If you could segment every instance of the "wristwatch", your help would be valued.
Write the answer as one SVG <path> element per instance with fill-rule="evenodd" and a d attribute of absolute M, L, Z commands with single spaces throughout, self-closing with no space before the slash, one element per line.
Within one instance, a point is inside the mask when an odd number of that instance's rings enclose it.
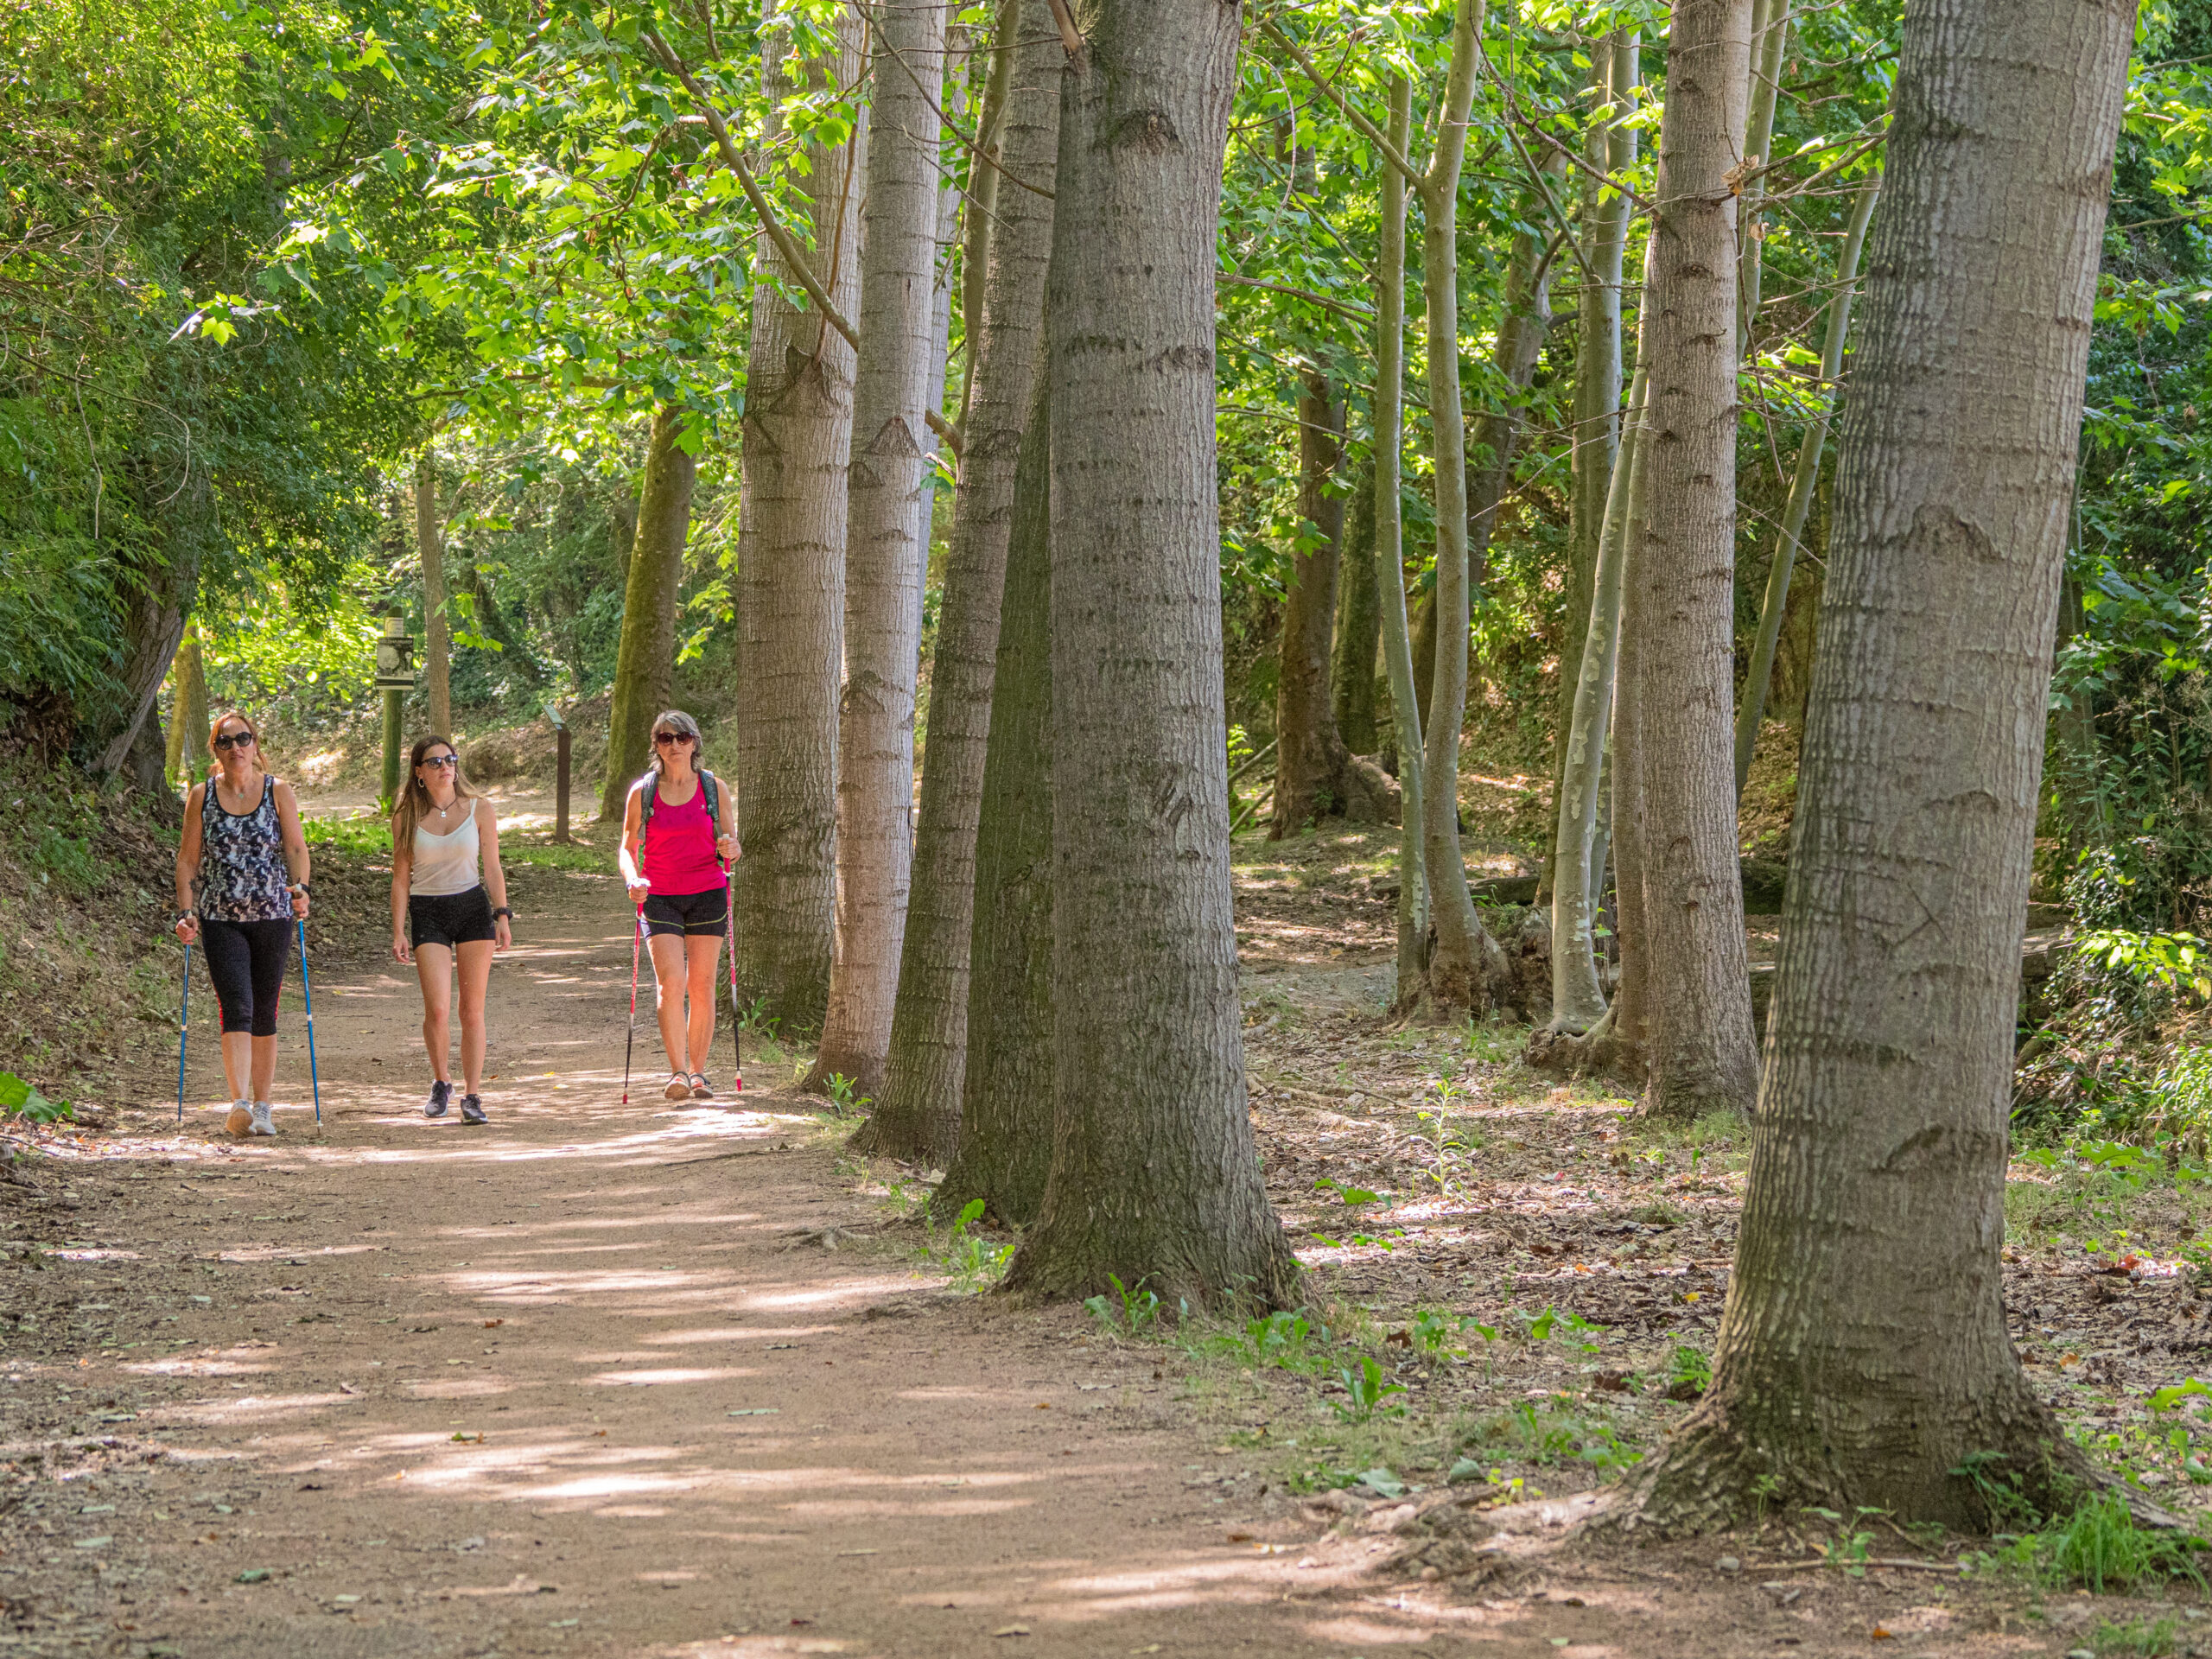
<path fill-rule="evenodd" d="M 493 909 L 492 914 L 494 919 L 504 917 L 512 920 L 514 913 L 510 906 L 502 906 Z"/>

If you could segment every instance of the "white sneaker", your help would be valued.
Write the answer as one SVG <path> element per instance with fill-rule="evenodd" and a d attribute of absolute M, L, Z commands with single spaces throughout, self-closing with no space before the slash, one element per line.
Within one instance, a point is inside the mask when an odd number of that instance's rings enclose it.
<path fill-rule="evenodd" d="M 277 1133 L 272 1119 L 272 1104 L 267 1102 L 253 1103 L 251 1110 L 251 1134 L 259 1136 L 273 1136 Z"/>

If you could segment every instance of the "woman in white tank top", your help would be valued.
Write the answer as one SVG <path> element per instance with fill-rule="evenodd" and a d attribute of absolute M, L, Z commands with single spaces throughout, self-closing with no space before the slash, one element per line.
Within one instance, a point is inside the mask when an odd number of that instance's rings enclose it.
<path fill-rule="evenodd" d="M 423 1036 L 434 1077 L 424 1116 L 442 1118 L 451 1104 L 448 1026 L 455 964 L 459 971 L 464 1094 L 460 1107 L 464 1124 L 486 1122 L 480 1090 L 486 1046 L 485 1005 L 493 956 L 512 945 L 511 918 L 499 854 L 497 814 L 490 801 L 474 793 L 461 775 L 458 753 L 448 738 L 432 735 L 416 741 L 410 757 L 411 779 L 393 817 L 393 951 L 397 961 L 416 964 L 424 1001 Z"/>

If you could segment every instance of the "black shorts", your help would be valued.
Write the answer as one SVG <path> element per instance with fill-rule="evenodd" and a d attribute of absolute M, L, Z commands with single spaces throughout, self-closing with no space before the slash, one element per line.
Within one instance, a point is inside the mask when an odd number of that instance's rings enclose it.
<path fill-rule="evenodd" d="M 728 890 L 720 887 L 702 892 L 680 895 L 651 894 L 645 902 L 644 912 L 649 934 L 719 935 L 725 931 Z"/>
<path fill-rule="evenodd" d="M 408 902 L 410 942 L 416 948 L 427 945 L 454 946 L 462 943 L 496 941 L 494 923 L 487 890 L 480 885 L 461 893 L 449 895 L 410 895 Z"/>

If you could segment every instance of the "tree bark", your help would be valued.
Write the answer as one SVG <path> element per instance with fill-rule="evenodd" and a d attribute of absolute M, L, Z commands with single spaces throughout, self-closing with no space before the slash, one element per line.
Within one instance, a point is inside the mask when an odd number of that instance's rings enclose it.
<path fill-rule="evenodd" d="M 1310 370 L 1305 372 L 1296 407 L 1299 419 L 1300 545 L 1293 546 L 1279 645 L 1275 776 L 1270 839 L 1282 839 L 1323 816 L 1342 816 L 1354 802 L 1350 754 L 1335 727 L 1330 691 L 1331 642 L 1344 513 L 1343 498 L 1331 488 L 1342 455 L 1345 407 L 1323 375 Z"/>
<path fill-rule="evenodd" d="M 443 736 L 451 736 L 449 626 L 446 612 L 447 594 L 442 562 L 442 521 L 438 509 L 435 463 L 427 448 L 417 461 L 413 483 L 415 533 L 423 579 L 425 626 L 424 671 L 430 731 Z"/>
<path fill-rule="evenodd" d="M 770 279 L 790 275 L 765 231 L 757 238 L 752 334 L 748 352 L 738 579 L 737 702 L 747 715 L 739 724 L 737 778 L 743 845 L 736 880 L 739 993 L 797 1030 L 818 1027 L 825 1010 L 835 939 L 837 722 L 855 351 L 817 310 L 792 307 Z M 864 189 L 868 125 L 864 113 L 846 146 L 812 145 L 791 184 L 810 205 L 815 267 L 840 313 L 851 315 L 860 291 L 858 209 Z M 792 22 L 779 0 L 766 0 L 762 39 L 763 84 L 772 115 L 801 84 L 849 86 L 860 71 L 862 25 L 849 7 L 838 14 L 836 54 L 810 64 L 791 58 Z"/>
<path fill-rule="evenodd" d="M 638 524 L 626 588 L 609 721 L 609 738 L 600 813 L 602 820 L 620 817 L 630 786 L 644 771 L 650 757 L 651 723 L 671 700 L 677 609 L 696 465 L 678 442 L 686 416 L 681 409 L 663 405 L 653 416 L 639 492 Z"/>
<path fill-rule="evenodd" d="M 1643 539 L 1626 575 L 1642 714 L 1637 785 L 1644 906 L 1655 947 L 1646 957 L 1651 1022 L 1643 1112 L 1683 1121 L 1718 1109 L 1749 1110 L 1758 1083 L 1737 842 L 1732 754 L 1736 398 L 1736 204 L 1730 181 L 1745 118 L 1751 0 L 1679 0 L 1671 19 L 1654 229 L 1647 260 L 1643 339 L 1649 352 Z"/>
<path fill-rule="evenodd" d="M 1623 364 L 1622 287 L 1630 203 L 1625 196 L 1584 175 L 1582 260 L 1587 269 L 1580 294 L 1569 495 L 1570 521 L 1566 574 L 1560 696 L 1555 728 L 1553 809 L 1554 840 L 1565 807 L 1567 757 L 1599 556 L 1619 441 Z M 1590 79 L 1592 104 L 1586 134 L 1586 158 L 1593 168 L 1619 178 L 1635 165 L 1636 132 L 1618 119 L 1627 111 L 1626 94 L 1637 83 L 1638 33 L 1616 29 L 1592 48 Z M 1547 902 L 1555 892 L 1556 868 L 1547 865 L 1537 900 Z"/>
<path fill-rule="evenodd" d="M 1340 740 L 1352 754 L 1372 755 L 1382 747 L 1377 709 L 1376 677 L 1380 620 L 1379 594 L 1375 579 L 1375 467 L 1371 458 L 1361 473 L 1350 500 L 1338 574 L 1330 670 L 1332 715 Z"/>
<path fill-rule="evenodd" d="M 1376 391 L 1374 409 L 1376 531 L 1372 550 L 1374 581 L 1380 608 L 1384 663 L 1389 683 L 1402 799 L 1395 1007 L 1416 1007 L 1426 980 L 1430 916 L 1424 843 L 1426 822 L 1421 784 L 1424 729 L 1404 588 L 1402 497 L 1406 181 L 1393 166 L 1384 166 L 1379 181 L 1381 215 L 1377 290 Z M 1390 81 L 1391 114 L 1387 140 L 1402 156 L 1411 133 L 1411 87 L 1408 79 L 1393 76 Z"/>
<path fill-rule="evenodd" d="M 1770 162 L 1771 142 L 1783 64 L 1790 29 L 1793 0 L 1755 0 L 1750 45 L 1751 79 L 1745 140 L 1741 153 L 1746 166 Z M 1751 333 L 1760 305 L 1763 275 L 1763 226 L 1758 217 L 1764 191 L 1756 186 L 1749 201 L 1738 260 L 1738 354 L 1750 355 Z"/>
<path fill-rule="evenodd" d="M 170 673 L 175 690 L 175 710 L 170 729 L 167 756 L 167 775 L 174 789 L 188 790 L 189 783 L 204 774 L 208 760 L 206 746 L 211 722 L 200 625 L 196 620 L 187 623 Z"/>
<path fill-rule="evenodd" d="M 1756 747 L 1800 543 L 1817 484 L 1829 421 L 1840 391 L 1843 357 L 1861 247 L 1879 192 L 1878 175 L 1862 185 L 1838 258 L 1837 287 L 1827 308 L 1821 373 L 1828 400 L 1806 428 L 1794 466 L 1791 485 L 1770 569 L 1751 658 L 1739 701 L 1735 729 L 1736 791 L 1739 803 Z"/>
<path fill-rule="evenodd" d="M 976 916 L 978 819 L 988 791 L 986 755 L 998 722 L 994 700 L 1010 537 L 1022 507 L 1018 474 L 1040 361 L 1046 270 L 1051 254 L 1053 200 L 1028 188 L 1007 188 L 991 236 L 969 347 L 973 367 L 959 482 L 955 494 L 931 673 L 929 747 L 922 782 L 912 890 L 885 1081 L 869 1130 L 885 1147 L 906 1146 L 906 1156 L 942 1163 L 962 1144 L 968 1036 L 971 941 L 987 924 Z M 1001 166 L 1047 189 L 1056 164 L 1064 49 L 1043 0 L 1007 12 L 1001 44 L 1014 64 L 1000 121 Z M 1050 1141 L 1046 1124 L 1023 1218 L 1033 1212 Z M 978 1176 L 976 1192 L 1001 1204 L 1001 1185 Z M 993 884 L 993 907 L 1006 903 L 1003 889 Z M 1033 639 L 1025 648 L 1033 656 L 1045 647 Z"/>
<path fill-rule="evenodd" d="M 142 787 L 152 782 L 143 765 L 130 765 L 142 730 L 168 672 L 198 594 L 200 573 L 219 534 L 213 489 L 204 467 L 194 464 L 172 499 L 157 512 L 141 508 L 162 529 L 157 546 L 122 555 L 123 575 L 118 585 L 124 608 L 121 665 L 109 695 L 75 736 L 92 772 L 104 775 L 124 772 Z"/>
<path fill-rule="evenodd" d="M 1048 1298 L 1108 1293 L 1111 1276 L 1174 1305 L 1294 1306 L 1301 1275 L 1262 1185 L 1248 1117 L 1230 868 L 1215 430 L 1214 270 L 1221 173 L 1241 21 L 1236 5 L 1103 0 L 1086 8 L 1084 49 L 1072 55 L 1062 107 L 1048 327 L 1052 453 L 1054 850 L 1055 1135 L 1042 1208 L 1008 1271 L 1008 1288 Z"/>
<path fill-rule="evenodd" d="M 1624 1521 L 1667 1532 L 1709 1528 L 1764 1502 L 1877 1506 L 1900 1522 L 1981 1531 L 1991 1520 L 1964 1461 L 2049 1504 L 2054 1483 L 2095 1478 L 2024 1376 L 2007 1335 L 2000 1257 L 2014 1025 L 2058 593 L 2106 202 L 2133 29 L 2133 0 L 1910 0 L 1905 11 L 1885 195 L 1865 289 L 1866 327 L 1841 425 L 1836 504 L 1769 1049 L 1732 1287 L 1704 1402 L 1630 1491 Z"/>
<path fill-rule="evenodd" d="M 1425 719 L 1424 797 L 1425 847 L 1435 942 L 1427 966 L 1427 996 L 1433 1013 L 1450 1014 L 1487 1008 L 1491 986 L 1503 971 L 1503 954 L 1484 928 L 1466 886 L 1458 825 L 1458 765 L 1468 681 L 1470 578 L 1465 444 L 1460 393 L 1456 250 L 1457 200 L 1483 10 L 1482 0 L 1458 0 L 1452 60 L 1432 162 L 1419 188 L 1423 207 L 1429 404 L 1434 442 L 1437 623 L 1433 685 Z"/>
<path fill-rule="evenodd" d="M 896 991 L 911 870 L 914 721 L 924 558 L 915 535 L 928 434 L 925 418 L 936 275 L 937 170 L 945 16 L 936 0 L 873 0 L 869 15 L 874 40 L 868 189 L 862 217 L 862 277 L 849 487 L 844 625 L 845 680 L 839 707 L 836 939 L 823 1033 L 804 1088 L 822 1091 L 840 1074 L 871 1099 L 880 1089 Z"/>
<path fill-rule="evenodd" d="M 976 837 L 973 890 L 988 893 L 989 903 L 972 906 L 972 976 L 967 979 L 958 1144 L 936 1201 L 940 1212 L 953 1214 L 977 1198 L 1003 1223 L 1027 1227 L 1039 1214 L 1051 1166 L 1053 1140 L 1053 824 L 1050 455 L 1046 377 L 1033 372 L 1028 427 L 1020 435 L 1004 552 L 1003 601 L 988 714 L 988 741 Z M 1025 7 L 1053 56 L 1052 129 L 1057 131 L 1057 84 L 1065 54 L 1042 7 Z M 996 340 L 978 372 L 977 416 L 991 406 L 989 390 L 1012 347 Z"/>

